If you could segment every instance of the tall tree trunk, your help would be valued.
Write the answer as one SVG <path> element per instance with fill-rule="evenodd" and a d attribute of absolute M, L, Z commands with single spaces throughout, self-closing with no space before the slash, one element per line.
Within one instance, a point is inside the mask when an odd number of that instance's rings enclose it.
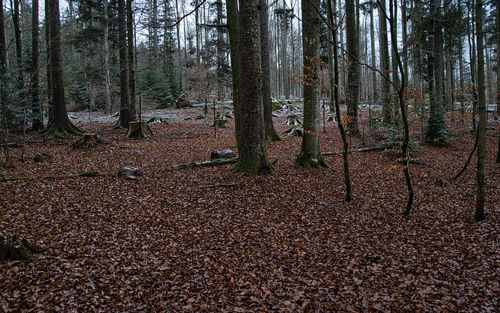
<path fill-rule="evenodd" d="M 13 6 L 12 15 L 13 24 L 14 28 L 15 43 L 16 51 L 16 57 L 17 65 L 18 69 L 17 88 L 20 92 L 24 88 L 23 75 L 23 70 L 22 47 L 22 40 L 21 35 L 19 5 L 20 5 L 19 0 L 14 0 L 14 2 L 11 1 L 11 6 Z"/>
<path fill-rule="evenodd" d="M 65 137 L 70 133 L 78 134 L 82 132 L 72 124 L 69 119 L 67 113 L 65 101 L 63 71 L 63 63 L 61 51 L 61 27 L 59 9 L 59 0 L 46 0 L 45 4 L 48 9 L 47 21 L 48 19 L 49 49 L 50 81 L 51 85 L 49 89 L 51 93 L 52 104 L 53 108 L 53 119 L 44 131 L 56 137 Z"/>
<path fill-rule="evenodd" d="M 239 91 L 239 99 L 241 106 L 241 121 L 240 125 L 242 135 L 238 147 L 238 151 L 239 157 L 237 165 L 232 170 L 236 172 L 242 172 L 251 175 L 255 175 L 268 174 L 272 172 L 273 168 L 268 159 L 266 149 L 266 144 L 264 136 L 264 121 L 262 99 L 262 80 L 261 57 L 260 28 L 260 23 L 259 0 L 245 0 L 240 2 L 240 24 L 239 28 L 240 34 L 240 43 L 241 47 L 245 47 L 245 53 L 241 54 L 241 67 Z"/>
<path fill-rule="evenodd" d="M 52 124 L 54 119 L 53 108 L 52 89 L 51 91 L 52 86 L 51 71 L 50 48 L 49 17 L 49 11 L 48 2 L 49 1 L 45 0 L 44 5 L 45 3 L 45 39 L 46 47 L 47 63 L 46 68 L 47 74 L 46 72 L 47 78 L 47 92 L 48 114 L 48 125 Z"/>
<path fill-rule="evenodd" d="M 41 112 L 41 105 L 39 91 L 39 20 L 38 16 L 39 6 L 38 0 L 32 0 L 32 50 L 30 82 L 31 84 L 31 96 L 33 117 L 32 120 L 32 130 L 37 131 L 43 129 L 43 118 Z"/>
<path fill-rule="evenodd" d="M 333 0 L 333 6 L 331 0 L 327 0 L 327 14 L 328 22 L 330 25 L 330 34 L 333 39 L 333 45 L 330 44 L 330 54 L 330 58 L 333 59 L 333 74 L 330 78 L 332 81 L 332 106 L 334 103 L 338 127 L 340 132 L 343 143 L 343 154 L 344 176 L 346 191 L 345 200 L 349 203 L 352 199 L 352 192 L 348 158 L 348 139 L 343 124 L 340 112 L 339 99 L 339 89 L 338 91 L 339 79 L 338 54 L 338 48 L 337 31 L 332 29 L 334 26 L 333 12 L 332 8 L 336 7 L 336 0 Z"/>
<path fill-rule="evenodd" d="M 357 135 L 359 134 L 357 121 L 360 86 L 360 74 L 359 53 L 358 34 L 356 24 L 354 0 L 346 0 L 346 30 L 347 38 L 346 36 L 348 56 L 348 85 L 346 99 L 348 120 L 347 125 L 348 130 L 351 135 Z"/>
<path fill-rule="evenodd" d="M 201 63 L 200 62 L 200 35 L 199 16 L 199 10 L 196 10 L 195 13 L 195 20 L 196 44 L 196 56 L 197 64 Z M 197 8 L 199 4 L 199 0 L 195 0 L 195 5 Z"/>
<path fill-rule="evenodd" d="M 272 117 L 272 108 L 270 80 L 270 57 L 269 40 L 268 9 L 267 0 L 259 0 L 260 10 L 260 28 L 262 73 L 262 92 L 264 115 L 265 138 L 273 141 L 281 139 L 274 127 Z"/>
<path fill-rule="evenodd" d="M 178 66 L 179 84 L 180 90 L 182 91 L 184 87 L 183 84 L 183 76 L 182 71 L 183 73 L 182 64 L 181 46 L 180 39 L 180 23 L 177 23 L 176 27 L 177 43 Z M 175 0 L 175 3 L 176 15 L 178 21 L 180 18 L 179 8 L 178 4 L 178 0 Z"/>
<path fill-rule="evenodd" d="M 395 54 L 398 54 L 398 40 L 397 36 L 391 36 L 391 59 L 392 83 L 399 87 L 399 78 L 398 61 Z M 392 23 L 391 27 L 397 28 L 398 21 L 397 16 L 397 2 L 390 0 L 390 3 L 393 3 L 393 6 L 390 5 L 389 8 L 391 16 L 391 23 Z M 393 108 L 395 118 L 393 123 L 398 124 L 400 119 L 397 117 L 399 108 L 396 102 Z M 397 88 L 393 87 L 394 94 L 397 94 Z M 390 98 L 395 98 L 394 96 Z"/>
<path fill-rule="evenodd" d="M 485 177 L 486 157 L 486 124 L 487 114 L 486 110 L 485 87 L 484 57 L 483 36 L 482 24 L 483 24 L 483 0 L 476 0 L 476 25 L 477 47 L 477 56 L 478 60 L 477 69 L 478 91 L 478 102 L 479 122 L 478 126 L 477 163 L 477 172 L 476 176 L 477 182 L 475 220 L 480 221 L 485 219 L 484 209 L 486 197 L 486 192 L 485 185 L 486 181 Z"/>
<path fill-rule="evenodd" d="M 468 22 L 468 32 L 469 54 L 471 77 L 471 82 L 473 101 L 473 107 L 471 116 L 472 118 L 472 124 L 473 132 L 476 133 L 476 121 L 477 105 L 478 97 L 476 85 L 477 78 L 476 71 L 476 45 L 474 37 L 475 32 L 474 19 L 474 0 L 472 2 L 467 4 L 468 10 L 468 15 L 470 15 L 470 19 Z"/>
<path fill-rule="evenodd" d="M 134 20 L 132 8 L 132 0 L 126 0 L 127 20 L 127 35 L 128 41 L 127 46 L 128 66 L 129 72 L 128 76 L 129 84 L 129 90 L 130 96 L 129 100 L 130 114 L 130 121 L 134 121 L 137 117 L 136 110 L 136 89 L 135 70 L 134 47 Z"/>
<path fill-rule="evenodd" d="M 7 110 L 6 76 L 7 62 L 7 50 L 5 34 L 4 13 L 3 2 L 0 6 L 0 107 L 2 115 L 2 119 L 3 129 L 6 134 L 7 126 L 6 114 Z M 8 159 L 8 151 L 6 145 L 4 148 L 5 158 L 7 162 Z"/>
<path fill-rule="evenodd" d="M 380 55 L 381 70 L 382 74 L 387 77 L 382 78 L 381 83 L 381 95 L 383 110 L 383 116 L 384 122 L 389 123 L 391 122 L 391 109 L 390 88 L 390 84 L 387 78 L 389 76 L 390 70 L 389 60 L 388 41 L 387 30 L 385 0 L 378 0 L 379 6 L 378 8 L 379 12 L 379 17 Z"/>
<path fill-rule="evenodd" d="M 128 128 L 129 123 L 131 118 L 130 114 L 129 95 L 128 61 L 127 60 L 127 44 L 126 21 L 126 11 L 125 0 L 118 0 L 118 43 L 119 47 L 120 79 L 120 115 L 118 125 L 120 127 Z"/>
<path fill-rule="evenodd" d="M 217 97 L 219 101 L 223 101 L 223 74 L 222 72 L 224 59 L 223 54 L 223 43 L 224 45 L 222 29 L 221 27 L 217 27 L 217 37 L 216 50 L 217 82 Z M 216 16 L 218 25 L 222 25 L 223 16 L 223 5 L 222 0 L 217 0 L 215 4 L 216 6 Z"/>
<path fill-rule="evenodd" d="M 111 84 L 110 75 L 109 52 L 109 42 L 108 38 L 109 34 L 108 7 L 108 0 L 104 0 L 103 4 L 104 8 L 104 34 L 103 38 L 104 48 L 104 63 L 105 85 L 105 92 L 106 110 L 110 113 L 112 109 L 111 98 L 111 92 L 110 88 Z"/>
<path fill-rule="evenodd" d="M 371 50 L 371 62 L 373 67 L 377 69 L 376 59 L 375 40 L 374 31 L 375 33 L 374 14 L 375 6 L 376 5 L 372 4 L 370 10 L 370 28 Z M 374 103 L 378 101 L 378 99 L 376 71 L 372 71 L 372 103 Z"/>
<path fill-rule="evenodd" d="M 444 120 L 443 87 L 443 42 L 442 35 L 441 12 L 441 0 L 433 0 L 432 4 L 433 20 L 433 33 L 434 37 L 433 44 L 433 60 L 432 65 L 433 79 L 434 77 L 430 106 L 430 116 L 428 122 L 425 141 L 433 143 L 446 141 L 447 132 Z"/>
<path fill-rule="evenodd" d="M 308 168 L 312 168 L 328 167 L 328 165 L 323 159 L 321 154 L 319 137 L 320 133 L 320 108 L 319 97 L 320 93 L 319 74 L 320 61 L 319 48 L 319 39 L 320 18 L 316 8 L 320 8 L 320 0 L 302 0 L 303 50 L 304 78 L 306 78 L 304 84 L 304 115 L 303 120 L 304 132 L 302 140 L 301 152 L 297 157 L 297 163 L 302 166 Z"/>
<path fill-rule="evenodd" d="M 230 42 L 230 50 L 232 74 L 232 88 L 233 104 L 235 116 L 235 127 L 236 141 L 238 147 L 242 145 L 242 138 L 243 134 L 241 128 L 241 120 L 244 118 L 242 114 L 242 109 L 240 101 L 239 90 L 241 71 L 240 35 L 239 26 L 239 19 L 238 4 L 237 0 L 226 0 L 227 16 L 228 31 Z"/>
<path fill-rule="evenodd" d="M 159 29 L 158 22 L 158 1 L 156 0 L 152 0 L 152 14 L 151 18 L 152 36 L 152 52 L 154 61 L 156 62 L 158 57 L 158 27 Z"/>
<path fill-rule="evenodd" d="M 496 52 L 497 57 L 496 76 L 497 76 L 496 95 L 497 95 L 496 99 L 497 107 L 496 113 L 499 118 L 500 118 L 500 4 L 497 4 L 496 9 L 496 18 L 495 22 L 496 26 L 496 42 L 497 54 Z M 497 162 L 499 162 L 500 158 L 500 144 L 499 147 L 499 153 L 497 158 Z"/>

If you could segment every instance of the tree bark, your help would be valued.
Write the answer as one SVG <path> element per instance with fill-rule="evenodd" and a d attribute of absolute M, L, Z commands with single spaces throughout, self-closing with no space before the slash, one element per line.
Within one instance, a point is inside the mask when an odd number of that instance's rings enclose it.
<path fill-rule="evenodd" d="M 433 0 L 432 4 L 433 26 L 433 51 L 432 62 L 433 82 L 430 106 L 430 116 L 428 122 L 426 134 L 426 142 L 434 143 L 446 141 L 447 132 L 444 120 L 443 87 L 443 42 L 442 35 L 441 12 L 441 0 Z"/>
<path fill-rule="evenodd" d="M 262 92 L 264 113 L 265 135 L 266 139 L 274 141 L 281 139 L 274 127 L 272 117 L 272 108 L 270 78 L 270 57 L 268 19 L 269 21 L 267 0 L 260 0 L 259 3 L 261 9 L 260 14 L 261 22 L 260 26 L 261 42 L 261 52 L 262 70 L 263 74 L 262 79 Z"/>
<path fill-rule="evenodd" d="M 103 4 L 104 10 L 104 33 L 103 37 L 104 45 L 104 63 L 105 85 L 105 92 L 106 110 L 110 113 L 112 109 L 111 98 L 111 93 L 110 89 L 111 83 L 110 77 L 109 50 L 109 42 L 108 38 L 109 34 L 108 8 L 108 0 L 104 0 Z"/>
<path fill-rule="evenodd" d="M 372 3 L 370 10 L 370 28 L 371 50 L 371 62 L 373 67 L 377 69 L 376 57 L 375 42 L 375 38 L 374 34 L 375 30 L 374 17 L 373 18 L 375 7 L 374 3 L 373 5 Z M 372 71 L 372 103 L 376 103 L 378 101 L 377 78 L 376 79 L 377 74 L 376 71 Z"/>
<path fill-rule="evenodd" d="M 71 123 L 68 117 L 66 108 L 65 99 L 63 73 L 63 63 L 61 51 L 61 27 L 59 9 L 59 0 L 46 0 L 45 4 L 48 9 L 48 25 L 50 78 L 51 85 L 49 89 L 51 93 L 53 116 L 53 121 L 46 126 L 45 132 L 59 138 L 64 137 L 71 133 L 76 134 L 81 134 L 81 131 Z"/>
<path fill-rule="evenodd" d="M 259 0 L 245 0 L 240 2 L 240 41 L 241 47 L 245 47 L 245 53 L 241 55 L 241 70 L 239 92 L 240 101 L 242 110 L 241 113 L 241 130 L 244 135 L 241 139 L 238 147 L 239 159 L 232 171 L 255 175 L 268 174 L 272 172 L 273 168 L 268 159 L 266 149 L 266 143 L 264 137 L 264 123 L 262 99 L 262 80 L 261 57 L 260 28 L 260 23 Z"/>
<path fill-rule="evenodd" d="M 118 43 L 119 47 L 120 79 L 120 115 L 118 125 L 120 127 L 127 128 L 131 119 L 130 115 L 128 71 L 127 50 L 126 18 L 125 0 L 118 0 Z"/>
<path fill-rule="evenodd" d="M 316 8 L 320 8 L 320 0 L 302 0 L 303 48 L 304 88 L 304 117 L 303 119 L 304 133 L 302 140 L 301 151 L 297 157 L 297 163 L 302 166 L 308 168 L 313 168 L 328 167 L 321 154 L 319 137 L 320 133 L 320 113 L 319 96 L 320 92 L 319 69 L 320 64 L 319 45 L 319 39 L 320 18 Z"/>
<path fill-rule="evenodd" d="M 127 45 L 128 67 L 129 72 L 128 76 L 129 84 L 129 91 L 130 95 L 129 99 L 130 121 L 135 121 L 137 117 L 136 110 L 136 87 L 135 70 L 134 47 L 134 20 L 132 8 L 132 0 L 126 0 L 127 20 L 127 35 L 128 41 Z"/>
<path fill-rule="evenodd" d="M 236 141 L 238 146 L 241 146 L 243 134 L 241 128 L 241 121 L 243 117 L 242 113 L 242 109 L 240 101 L 239 91 L 241 67 L 240 38 L 238 5 L 237 0 L 226 0 L 227 16 L 228 30 L 230 42 L 230 50 L 232 74 L 232 85 L 233 89 L 232 91 L 234 112 L 235 116 L 235 127 Z"/>
<path fill-rule="evenodd" d="M 352 135 L 359 135 L 357 119 L 360 87 L 359 42 L 358 43 L 359 30 L 356 26 L 356 21 L 354 0 L 346 0 L 346 36 L 348 56 L 348 85 L 346 98 L 348 122 L 347 123 L 348 132 Z"/>
<path fill-rule="evenodd" d="M 390 72 L 389 60 L 388 41 L 387 30 L 385 0 L 379 0 L 378 3 L 379 17 L 380 55 L 381 71 L 384 76 L 388 76 Z M 389 123 L 391 122 L 391 107 L 390 90 L 390 86 L 389 82 L 386 77 L 383 77 L 381 81 L 381 95 L 383 110 L 383 116 L 384 122 Z"/>
<path fill-rule="evenodd" d="M 32 113 L 33 113 L 32 124 L 32 130 L 37 131 L 43 129 L 43 118 L 41 112 L 40 94 L 39 89 L 39 20 L 38 16 L 39 6 L 38 0 L 32 0 L 32 48 L 31 71 L 30 79 L 31 89 Z"/>
<path fill-rule="evenodd" d="M 16 52 L 16 59 L 18 70 L 17 75 L 18 73 L 17 84 L 17 88 L 19 92 L 24 88 L 23 75 L 23 70 L 22 47 L 22 42 L 20 25 L 19 0 L 14 0 L 13 5 L 11 0 L 11 6 L 13 6 L 12 15 L 13 24 L 14 28 L 14 32 Z"/>
<path fill-rule="evenodd" d="M 349 150 L 347 136 L 342 121 L 339 103 L 339 93 L 338 89 L 339 81 L 338 52 L 338 47 L 337 32 L 331 29 L 334 25 L 333 13 L 332 7 L 336 7 L 336 1 L 333 0 L 333 6 L 331 0 L 327 0 L 327 16 L 330 27 L 330 34 L 333 38 L 333 45 L 330 45 L 333 55 L 331 55 L 333 62 L 333 74 L 331 78 L 333 87 L 332 93 L 333 97 L 333 102 L 335 106 L 335 110 L 338 126 L 343 143 L 343 149 L 342 153 L 343 157 L 344 173 L 344 178 L 346 189 L 345 201 L 350 202 L 352 199 L 352 191 L 348 159 L 348 154 Z"/>
<path fill-rule="evenodd" d="M 477 49 L 477 59 L 478 57 L 477 68 L 478 94 L 478 109 L 479 113 L 478 136 L 477 159 L 477 170 L 476 177 L 477 181 L 476 204 L 476 208 L 474 217 L 477 222 L 485 219 L 484 209 L 486 197 L 485 182 L 486 184 L 485 174 L 486 160 L 486 124 L 487 114 L 486 110 L 485 87 L 484 58 L 483 35 L 483 0 L 476 0 L 476 27 Z"/>

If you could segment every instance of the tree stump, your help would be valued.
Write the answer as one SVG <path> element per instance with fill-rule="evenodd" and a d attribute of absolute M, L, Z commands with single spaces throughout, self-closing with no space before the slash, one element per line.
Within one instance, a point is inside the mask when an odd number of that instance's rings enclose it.
<path fill-rule="evenodd" d="M 152 136 L 153 134 L 146 122 L 133 121 L 129 123 L 129 127 L 127 132 L 126 135 L 127 138 L 142 138 Z"/>
<path fill-rule="evenodd" d="M 96 134 L 90 133 L 86 133 L 71 145 L 74 148 L 79 148 L 86 149 L 94 147 L 102 143 L 108 143 Z"/>
<path fill-rule="evenodd" d="M 165 118 L 157 117 L 152 117 L 146 122 L 149 124 L 163 124 L 168 125 L 168 123 L 166 119 Z"/>
<path fill-rule="evenodd" d="M 129 180 L 134 180 L 138 178 L 140 176 L 142 176 L 143 172 L 139 168 L 135 168 L 124 164 L 122 165 L 121 165 L 119 170 L 118 173 L 119 176 Z"/>
<path fill-rule="evenodd" d="M 213 125 L 212 126 L 216 125 L 214 126 L 217 128 L 226 128 L 225 123 L 226 125 L 227 121 L 226 119 L 216 119 Z"/>
<path fill-rule="evenodd" d="M 4 262 L 8 260 L 23 260 L 30 259 L 33 253 L 37 253 L 43 251 L 43 249 L 34 245 L 28 241 L 24 239 L 20 241 L 17 240 L 16 236 L 12 236 L 5 239 L 0 236 L 0 262 Z"/>
<path fill-rule="evenodd" d="M 298 115 L 294 114 L 291 114 L 286 116 L 286 121 L 284 122 L 288 125 L 290 125 L 297 126 L 302 125 L 302 121 L 300 120 Z"/>

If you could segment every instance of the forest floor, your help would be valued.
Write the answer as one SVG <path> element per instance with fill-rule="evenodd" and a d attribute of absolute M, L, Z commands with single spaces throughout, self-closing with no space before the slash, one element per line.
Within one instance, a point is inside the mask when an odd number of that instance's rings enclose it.
<path fill-rule="evenodd" d="M 443 146 L 420 146 L 416 163 L 409 165 L 416 196 L 411 217 L 403 217 L 407 193 L 404 177 L 396 152 L 354 152 L 349 155 L 353 194 L 353 202 L 345 203 L 341 155 L 324 156 L 332 169 L 304 169 L 295 165 L 295 155 L 300 151 L 301 137 L 268 143 L 268 153 L 276 163 L 276 172 L 268 176 L 253 177 L 230 173 L 231 165 L 170 171 L 177 164 L 209 159 L 210 152 L 235 147 L 232 121 L 214 137 L 210 120 L 195 120 L 201 109 L 176 110 L 178 117 L 167 124 L 151 125 L 155 137 L 143 139 L 126 139 L 123 130 L 113 130 L 111 121 L 82 120 L 77 125 L 110 141 L 90 149 L 72 149 L 75 137 L 62 140 L 45 138 L 29 132 L 24 163 L 19 160 L 22 148 L 9 148 L 11 160 L 0 172 L 0 236 L 16 235 L 47 249 L 26 261 L 12 261 L 0 264 L 0 311 L 149 312 L 170 311 L 215 312 L 319 311 L 324 312 L 430 311 L 498 312 L 500 301 L 500 165 L 495 163 L 499 123 L 490 123 L 488 128 L 486 221 L 474 223 L 475 193 L 475 156 L 465 174 L 457 180 L 452 179 L 466 161 L 474 139 L 466 127 L 450 127 L 456 139 Z M 340 151 L 342 146 L 336 124 L 329 121 L 321 138 L 322 151 Z M 125 180 L 115 174 L 123 163 L 142 169 L 144 173 L 138 180 Z M 35 163 L 32 158 L 41 151 L 53 156 L 53 163 Z M 367 137 L 352 140 L 352 147 L 379 145 Z M 289 127 L 279 116 L 274 122 L 280 133 Z M 93 177 L 75 176 L 84 171 L 98 171 L 105 175 Z M 21 134 L 9 134 L 9 140 L 20 142 Z M 28 179 L 2 182 L 2 178 L 24 177 Z M 361 128 L 368 135 L 367 124 Z"/>

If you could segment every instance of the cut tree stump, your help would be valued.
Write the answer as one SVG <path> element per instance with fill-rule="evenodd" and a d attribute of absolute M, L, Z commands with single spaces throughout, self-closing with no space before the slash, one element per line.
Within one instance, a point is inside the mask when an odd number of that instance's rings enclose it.
<path fill-rule="evenodd" d="M 284 122 L 288 125 L 298 126 L 302 125 L 302 121 L 300 119 L 298 115 L 294 114 L 291 114 L 286 116 L 286 121 Z"/>
<path fill-rule="evenodd" d="M 0 262 L 4 262 L 10 260 L 25 260 L 30 259 L 33 253 L 37 253 L 45 250 L 37 246 L 24 239 L 20 241 L 17 240 L 16 236 L 11 236 L 6 239 L 0 236 Z"/>
<path fill-rule="evenodd" d="M 142 176 L 143 172 L 139 168 L 135 168 L 124 164 L 122 165 L 121 165 L 119 170 L 118 172 L 118 176 L 123 177 L 126 179 L 130 180 L 134 180 L 138 178 L 140 176 Z"/>
<path fill-rule="evenodd" d="M 86 149 L 91 148 L 103 143 L 109 143 L 101 138 L 101 137 L 96 134 L 90 133 L 85 133 L 76 141 L 72 144 L 72 147 L 76 149 L 77 148 Z"/>
<path fill-rule="evenodd" d="M 225 123 L 226 125 L 227 121 L 226 119 L 216 119 L 214 124 L 212 126 L 216 125 L 214 126 L 217 128 L 226 128 Z"/>
<path fill-rule="evenodd" d="M 153 134 L 146 122 L 145 122 L 134 121 L 129 123 L 129 127 L 127 132 L 126 135 L 127 138 L 142 138 L 152 136 Z"/>
<path fill-rule="evenodd" d="M 168 125 L 168 123 L 166 119 L 161 117 L 152 117 L 146 122 L 149 124 L 163 124 Z"/>

